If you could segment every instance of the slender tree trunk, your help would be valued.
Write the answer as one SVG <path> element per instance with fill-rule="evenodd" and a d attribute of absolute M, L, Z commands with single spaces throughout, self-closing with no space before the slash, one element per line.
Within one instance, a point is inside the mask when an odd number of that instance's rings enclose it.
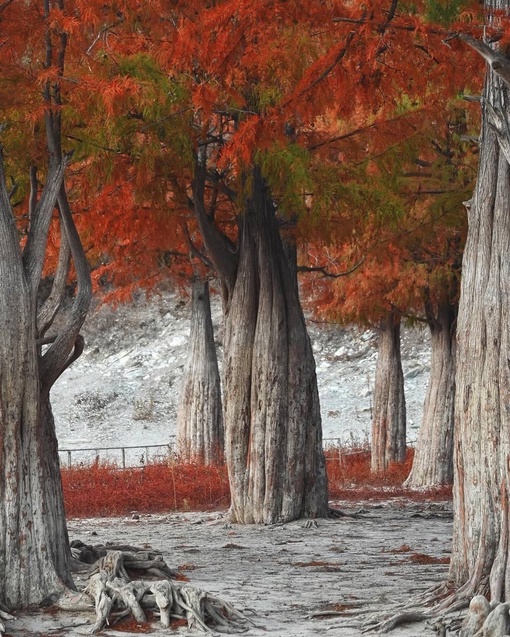
<path fill-rule="evenodd" d="M 193 284 L 191 327 L 188 358 L 183 383 L 180 406 L 177 421 L 178 450 L 181 457 L 188 461 L 193 460 L 209 465 L 222 463 L 223 458 L 224 437 L 220 381 L 211 314 L 208 282 L 198 281 Z"/>
<path fill-rule="evenodd" d="M 498 76 L 489 71 L 486 85 L 483 111 L 479 173 L 474 195 L 469 208 L 469 228 L 463 263 L 463 270 L 457 334 L 457 383 L 455 407 L 454 478 L 454 528 L 450 578 L 456 586 L 462 586 L 458 594 L 468 598 L 477 593 L 489 593 L 492 600 L 510 600 L 509 520 L 510 394 L 510 187 L 508 123 L 502 131 L 497 119 L 508 122 L 509 89 Z M 500 1 L 485 4 L 509 13 L 510 3 Z"/>
<path fill-rule="evenodd" d="M 444 305 L 439 308 L 436 319 L 430 324 L 431 334 L 431 361 L 430 376 L 424 406 L 423 418 L 419 433 L 411 472 L 405 483 L 405 487 L 420 488 L 451 484 L 453 479 L 453 441 L 455 385 L 455 339 L 456 309 L 449 305 Z"/>
<path fill-rule="evenodd" d="M 314 359 L 295 283 L 281 241 L 275 216 L 274 205 L 259 170 L 254 170 L 252 192 L 240 221 L 239 262 L 226 317 L 224 410 L 225 418 L 226 453 L 231 488 L 233 520 L 242 523 L 272 523 L 292 520 L 303 516 L 318 517 L 328 515 L 327 483 L 322 445 L 322 429 Z"/>
<path fill-rule="evenodd" d="M 378 355 L 375 380 L 372 424 L 371 461 L 371 469 L 373 473 L 385 472 L 391 462 L 404 462 L 406 451 L 406 416 L 403 373 L 401 364 L 400 343 L 400 320 L 392 313 L 380 321 L 379 331 Z"/>

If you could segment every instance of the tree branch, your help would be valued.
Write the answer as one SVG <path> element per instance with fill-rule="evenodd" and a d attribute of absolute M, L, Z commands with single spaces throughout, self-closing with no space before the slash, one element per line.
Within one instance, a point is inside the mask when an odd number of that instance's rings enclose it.
<path fill-rule="evenodd" d="M 322 273 L 323 277 L 334 278 L 338 278 L 347 276 L 351 274 L 357 270 L 365 261 L 365 256 L 358 263 L 348 270 L 337 274 L 330 272 L 324 267 L 316 266 L 297 266 L 297 273 L 303 272 L 308 273 L 314 272 Z"/>
<path fill-rule="evenodd" d="M 478 40 L 467 34 L 459 34 L 458 37 L 481 55 L 486 61 L 492 70 L 510 87 L 510 59 L 498 51 L 493 50 L 492 48 L 483 42 Z"/>
<path fill-rule="evenodd" d="M 41 359 L 40 364 L 40 376 L 42 387 L 48 391 L 57 379 L 70 364 L 69 355 L 76 345 L 80 330 L 89 308 L 92 296 L 92 287 L 89 266 L 73 219 L 65 188 L 62 184 L 58 197 L 58 205 L 64 232 L 65 232 L 77 277 L 77 291 L 75 299 L 65 325 L 55 341 Z"/>
<path fill-rule="evenodd" d="M 214 269 L 213 263 L 208 259 L 206 255 L 201 252 L 195 245 L 192 239 L 190 234 L 189 229 L 184 219 L 182 223 L 183 230 L 186 237 L 187 242 L 190 249 L 191 254 L 196 257 L 204 263 L 209 269 Z"/>
<path fill-rule="evenodd" d="M 48 297 L 38 312 L 37 319 L 37 325 L 39 338 L 43 336 L 52 324 L 57 314 L 63 299 L 70 268 L 70 248 L 67 236 L 61 225 L 61 242 L 57 267 L 50 293 Z"/>
<path fill-rule="evenodd" d="M 58 161 L 51 159 L 48 178 L 40 199 L 33 213 L 25 247 L 23 253 L 23 259 L 31 291 L 35 295 L 37 291 L 44 263 L 48 232 L 58 193 L 63 183 L 64 171 L 70 155 L 66 155 Z"/>
<path fill-rule="evenodd" d="M 232 245 L 230 241 L 219 229 L 211 218 L 207 215 L 205 201 L 206 161 L 206 153 L 202 149 L 196 159 L 195 172 L 192 184 L 193 198 L 190 202 L 208 253 L 216 271 L 223 280 L 230 293 L 234 286 L 237 269 L 237 255 L 232 252 Z"/>

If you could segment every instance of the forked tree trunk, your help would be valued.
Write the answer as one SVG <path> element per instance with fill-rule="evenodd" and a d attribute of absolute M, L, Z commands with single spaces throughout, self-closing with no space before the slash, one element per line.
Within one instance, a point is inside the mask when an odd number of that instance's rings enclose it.
<path fill-rule="evenodd" d="M 197 461 L 208 465 L 221 463 L 223 459 L 224 436 L 220 379 L 212 323 L 208 282 L 198 281 L 193 284 L 191 326 L 187 364 L 184 375 L 180 406 L 177 421 L 177 435 L 178 451 L 181 457 L 187 461 Z"/>
<path fill-rule="evenodd" d="M 454 479 L 454 527 L 450 577 L 454 584 L 462 587 L 458 594 L 468 598 L 477 592 L 490 594 L 492 600 L 510 600 L 509 519 L 510 395 L 510 187 L 508 121 L 509 90 L 499 77 L 489 71 L 483 104 L 481 147 L 478 180 L 468 214 L 469 228 L 463 263 L 463 271 L 457 333 L 457 382 L 455 408 Z M 510 11 L 509 0 L 486 3 L 487 8 Z"/>
<path fill-rule="evenodd" d="M 319 517 L 328 515 L 327 482 L 322 444 L 322 429 L 314 359 L 295 283 L 282 244 L 275 214 L 275 207 L 266 183 L 256 167 L 250 177 L 250 190 L 243 213 L 239 218 L 239 234 L 235 265 L 225 260 L 229 252 L 218 249 L 220 238 L 211 229 L 202 208 L 199 184 L 195 184 L 195 196 L 199 221 L 207 247 L 223 280 L 226 294 L 224 401 L 225 445 L 232 499 L 231 514 L 234 521 L 241 523 L 267 523 L 284 522 L 303 517 Z"/>
<path fill-rule="evenodd" d="M 455 340 L 456 308 L 449 305 L 442 305 L 430 325 L 431 335 L 431 359 L 430 376 L 425 399 L 423 417 L 416 446 L 412 469 L 404 485 L 411 488 L 421 488 L 451 484 L 453 479 L 453 440 L 455 385 Z"/>
<path fill-rule="evenodd" d="M 67 587 L 74 587 L 69 568 L 70 555 L 64 510 L 56 436 L 49 398 L 50 389 L 61 373 L 82 352 L 83 339 L 78 335 L 90 303 L 91 287 L 87 263 L 73 222 L 62 181 L 66 159 L 51 162 L 46 185 L 37 204 L 31 212 L 31 223 L 26 243 L 22 254 L 2 170 L 0 165 L 0 530 L 0 605 L 13 609 L 54 601 Z M 77 294 L 68 316 L 54 336 L 42 339 L 45 330 L 50 326 L 59 304 L 56 291 L 51 300 L 51 311 L 40 310 L 38 323 L 36 297 L 44 262 L 49 224 L 57 201 L 60 211 L 62 242 L 66 243 L 72 256 L 78 281 Z M 59 261 L 59 268 L 68 269 L 69 259 L 66 246 Z M 41 338 L 48 346 L 43 353 Z"/>
<path fill-rule="evenodd" d="M 401 362 L 400 345 L 400 320 L 392 313 L 380 321 L 379 330 L 378 354 L 375 379 L 372 424 L 371 455 L 371 472 L 376 473 L 384 472 L 392 462 L 404 462 L 406 451 L 406 414 L 404 390 L 404 382 Z"/>
<path fill-rule="evenodd" d="M 7 250 L 4 241 L 0 239 L 0 367 L 1 398 L 0 403 L 0 529 L 0 600 L 11 609 L 39 604 L 72 584 L 69 574 L 68 563 L 69 550 L 60 487 L 60 475 L 57 482 L 53 479 L 58 469 L 58 455 L 55 451 L 54 431 L 45 417 L 45 404 L 41 406 L 34 324 L 35 309 L 30 301 L 26 279 L 21 264 L 21 254 L 14 255 Z"/>
<path fill-rule="evenodd" d="M 74 324 L 70 331 L 65 329 L 48 350 L 48 359 L 41 355 L 37 344 L 36 307 L 37 288 L 44 259 L 47 231 L 62 180 L 65 161 L 59 166 L 50 168 L 48 182 L 34 213 L 29 238 L 22 255 L 2 172 L 0 176 L 0 529 L 0 603 L 10 608 L 26 607 L 54 599 L 67 587 L 73 586 L 68 563 L 70 555 L 64 513 L 55 430 L 49 402 L 49 388 L 71 359 L 67 347 L 71 349 L 77 338 Z M 81 306 L 79 315 L 84 316 Z"/>

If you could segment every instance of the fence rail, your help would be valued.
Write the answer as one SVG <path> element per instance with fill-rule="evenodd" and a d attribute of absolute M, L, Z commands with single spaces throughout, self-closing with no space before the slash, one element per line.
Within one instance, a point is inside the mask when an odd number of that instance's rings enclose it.
<path fill-rule="evenodd" d="M 166 459 L 172 456 L 175 451 L 176 444 L 175 436 L 171 436 L 169 442 L 160 444 L 142 445 L 129 445 L 108 447 L 68 448 L 59 449 L 60 462 L 70 468 L 75 464 L 84 464 L 101 460 L 114 462 L 120 464 L 121 468 L 143 466 L 151 461 Z M 326 438 L 322 440 L 325 449 L 332 447 L 340 447 L 342 442 L 340 438 Z M 80 461 L 79 456 L 83 459 Z"/>

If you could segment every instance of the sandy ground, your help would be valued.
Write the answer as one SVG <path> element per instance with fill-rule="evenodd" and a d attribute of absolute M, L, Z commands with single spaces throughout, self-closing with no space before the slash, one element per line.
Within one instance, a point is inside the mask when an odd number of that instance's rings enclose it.
<path fill-rule="evenodd" d="M 246 634 L 252 637 L 272 635 L 276 637 L 310 637 L 319 635 L 362 636 L 361 624 L 374 613 L 383 615 L 391 610 L 392 606 L 407 600 L 445 578 L 451 539 L 451 505 L 447 503 L 413 503 L 397 499 L 382 503 L 333 503 L 345 512 L 358 513 L 358 517 L 318 520 L 317 525 L 307 526 L 305 519 L 284 525 L 246 526 L 229 524 L 225 513 L 187 513 L 164 515 L 134 515 L 129 518 L 73 520 L 69 522 L 70 539 L 80 539 L 88 544 L 119 542 L 161 550 L 170 568 L 181 567 L 190 578 L 190 584 L 222 597 L 247 614 L 256 623 Z M 73 614 L 60 612 L 23 616 L 8 625 L 8 634 L 15 637 L 58 635 L 69 637 L 90 634 L 93 614 Z M 398 627 L 392 634 L 399 637 L 435 634 L 431 626 L 421 623 Z M 442 559 L 443 563 L 419 564 L 416 554 Z M 169 634 L 154 624 L 149 635 Z M 119 630 L 106 630 L 107 635 L 129 635 Z M 319 613 L 329 610 L 339 613 L 331 616 Z M 178 633 L 187 634 L 187 628 L 181 628 Z"/>

